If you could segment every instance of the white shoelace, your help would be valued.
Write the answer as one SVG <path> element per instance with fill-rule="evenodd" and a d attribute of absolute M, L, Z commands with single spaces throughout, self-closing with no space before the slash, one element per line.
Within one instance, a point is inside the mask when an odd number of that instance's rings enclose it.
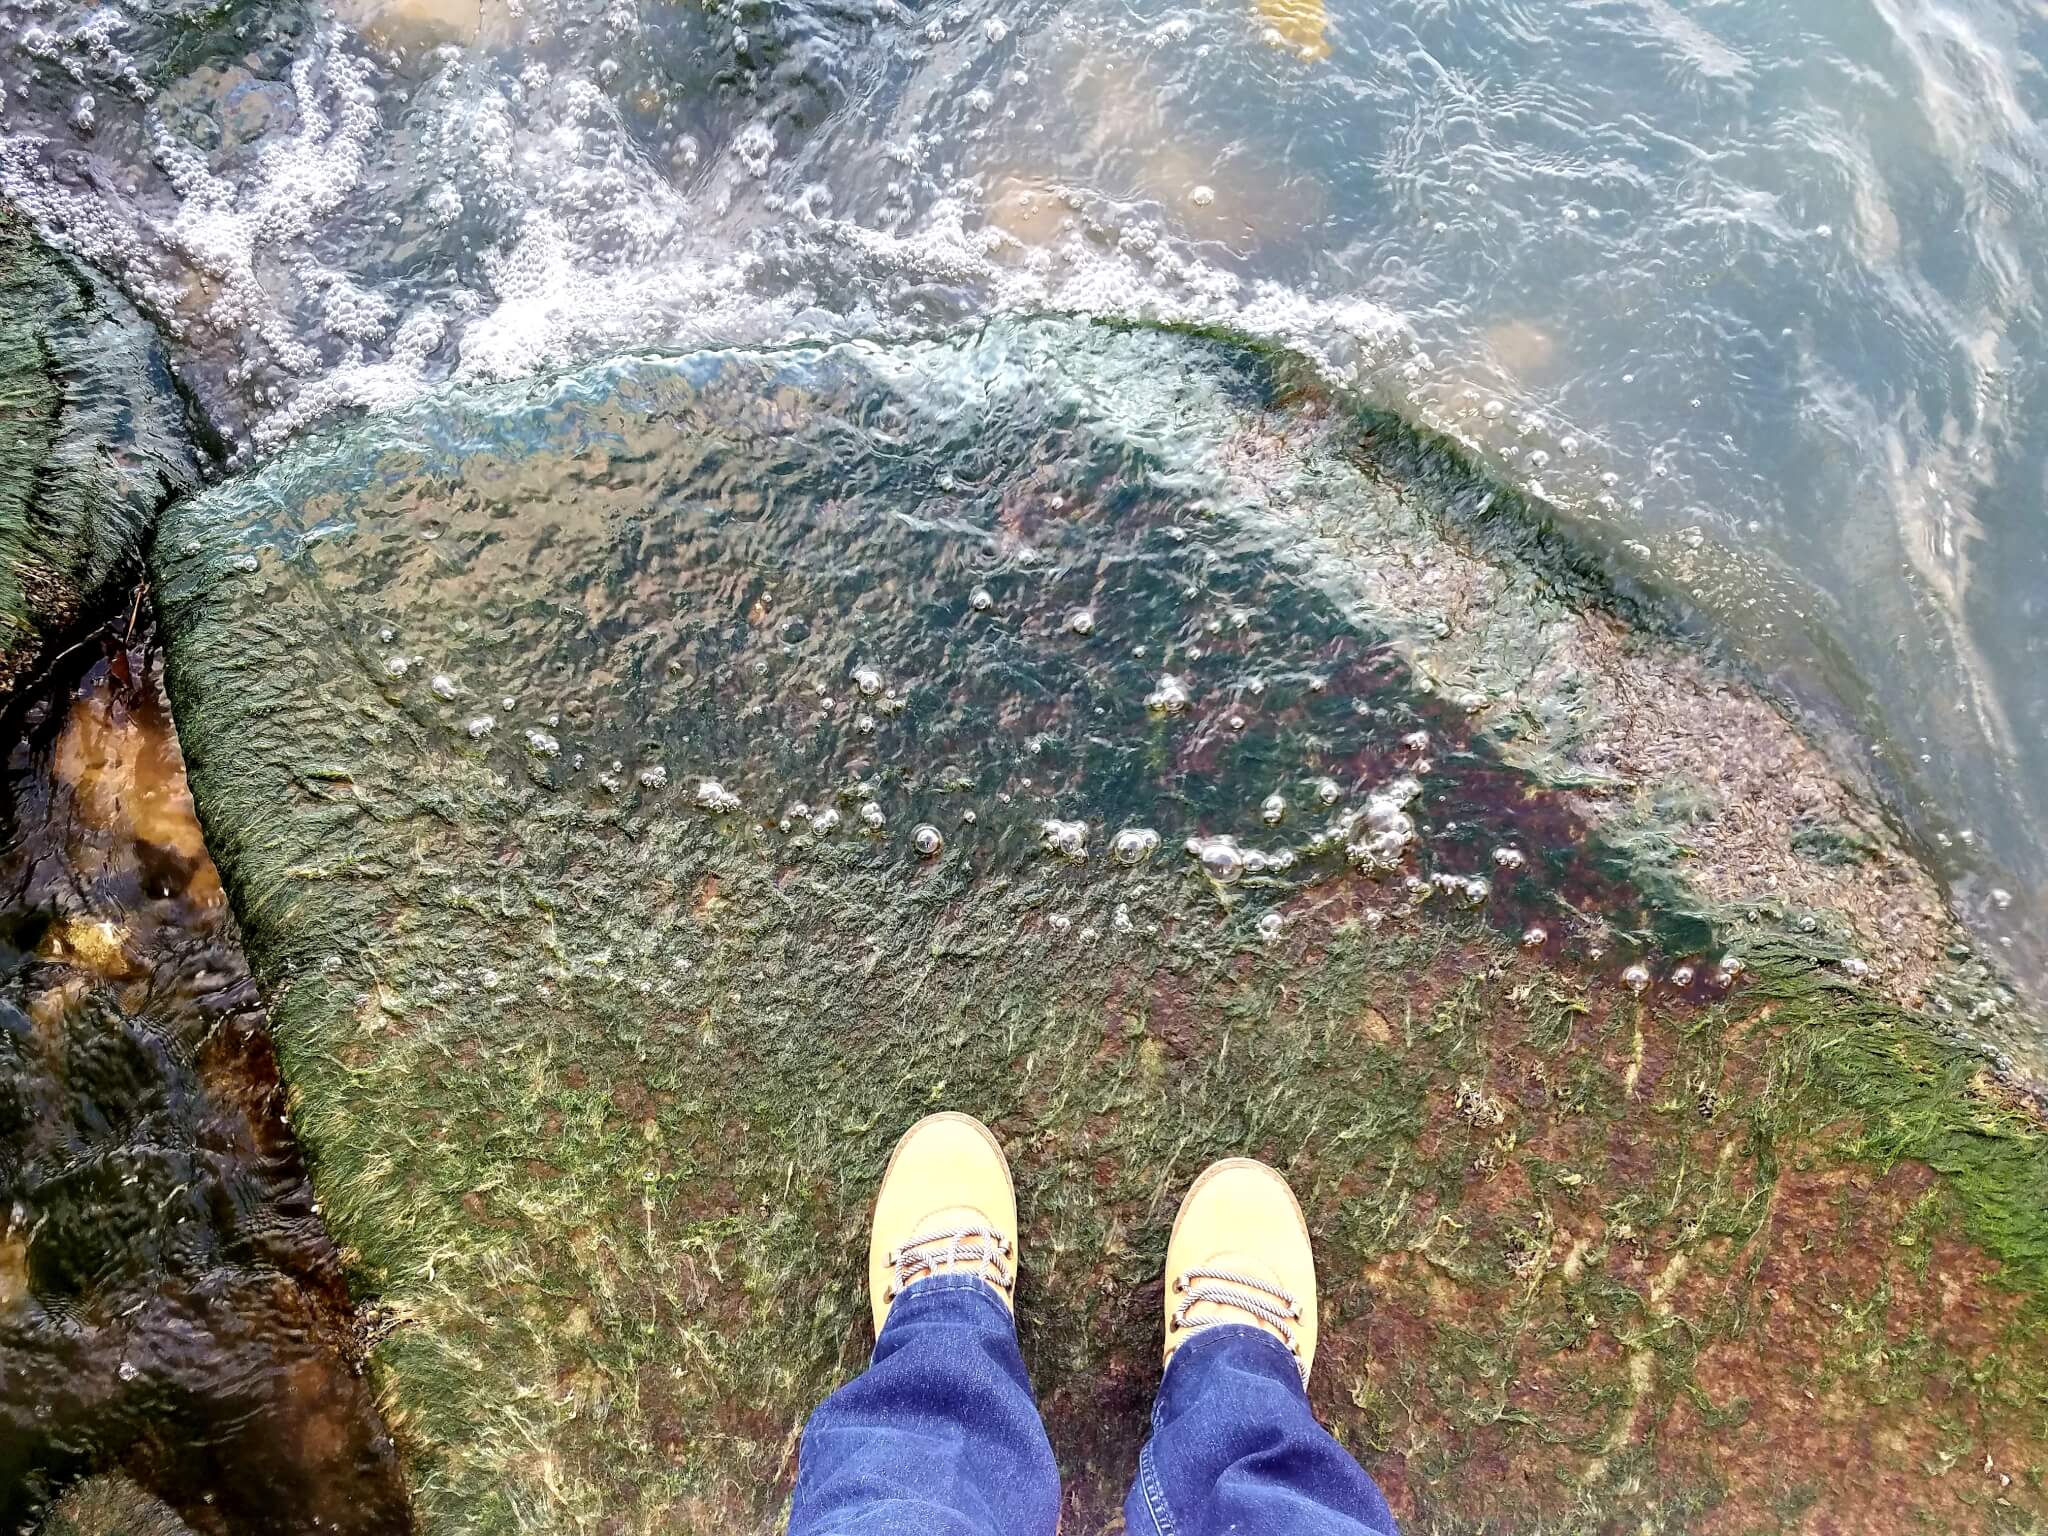
<path fill-rule="evenodd" d="M 1302 1308 L 1294 1295 L 1283 1288 L 1237 1272 L 1198 1267 L 1176 1278 L 1173 1289 L 1183 1298 L 1171 1320 L 1184 1339 L 1206 1330 L 1235 1323 L 1237 1319 L 1217 1317 L 1195 1322 L 1191 1317 L 1194 1307 L 1205 1302 L 1246 1314 L 1276 1331 L 1301 1366 L 1300 1341 L 1294 1325 L 1303 1320 Z"/>
<path fill-rule="evenodd" d="M 985 1227 L 966 1226 L 918 1235 L 886 1255 L 886 1262 L 894 1268 L 894 1281 L 883 1299 L 890 1302 L 913 1281 L 944 1273 L 977 1272 L 1007 1294 L 1014 1288 L 1014 1273 L 1005 1262 L 1014 1252 L 1014 1242 Z"/>

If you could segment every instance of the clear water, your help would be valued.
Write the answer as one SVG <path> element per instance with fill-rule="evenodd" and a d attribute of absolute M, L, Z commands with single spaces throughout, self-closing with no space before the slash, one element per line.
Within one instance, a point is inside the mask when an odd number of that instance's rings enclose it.
<path fill-rule="evenodd" d="M 509 377 L 624 348 L 925 331 L 1006 310 L 1081 310 L 1225 324 L 1301 346 L 1343 383 L 1472 442 L 1507 476 L 1541 488 L 1611 560 L 1692 600 L 1702 633 L 1806 706 L 1951 879 L 1957 905 L 2030 977 L 2048 973 L 2048 665 L 2048 439 L 2041 298 L 2048 15 L 2019 4 L 1666 3 L 1223 3 L 1193 10 L 1152 0 L 909 7 L 887 0 L 665 6 L 568 0 L 345 0 L 334 13 L 299 5 L 0 2 L 0 190 L 109 272 L 173 334 L 187 378 L 246 458 L 336 411 L 393 404 L 445 376 Z"/>

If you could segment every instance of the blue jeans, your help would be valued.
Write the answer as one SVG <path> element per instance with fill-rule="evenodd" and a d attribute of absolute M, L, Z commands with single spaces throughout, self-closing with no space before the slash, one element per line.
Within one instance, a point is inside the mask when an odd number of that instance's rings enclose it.
<path fill-rule="evenodd" d="M 1057 1468 L 1024 1368 L 1010 1313 L 996 1292 L 976 1277 L 945 1275 L 914 1283 L 895 1301 L 868 1370 L 829 1396 L 809 1418 L 802 1440 L 788 1536 L 1054 1536 L 1061 1504 Z M 1180 1347 L 1166 1371 L 1125 1513 L 1128 1536 L 1394 1536 L 1394 1520 L 1376 1484 L 1315 1420 L 1292 1357 L 1275 1339 L 1252 1327 L 1225 1326 L 1201 1332 Z"/>

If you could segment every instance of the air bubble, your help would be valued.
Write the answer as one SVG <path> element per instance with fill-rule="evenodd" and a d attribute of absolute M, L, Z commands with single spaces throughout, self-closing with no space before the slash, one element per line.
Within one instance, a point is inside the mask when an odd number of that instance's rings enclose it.
<path fill-rule="evenodd" d="M 1170 673 L 1162 676 L 1158 684 L 1146 698 L 1147 708 L 1169 714 L 1175 714 L 1185 711 L 1189 702 L 1189 696 L 1185 687 L 1178 678 Z"/>
<path fill-rule="evenodd" d="M 543 757 L 554 757 L 559 755 L 560 749 L 559 739 L 536 727 L 525 732 L 525 739 L 530 751 Z"/>
<path fill-rule="evenodd" d="M 741 806 L 740 798 L 715 779 L 707 778 L 700 780 L 693 800 L 699 808 L 721 815 L 739 810 Z M 641 776 L 645 783 L 645 774 Z"/>
<path fill-rule="evenodd" d="M 636 777 L 642 787 L 653 790 L 665 787 L 668 779 L 667 769 L 663 765 L 655 764 L 643 768 Z M 701 805 L 703 792 L 700 786 L 699 795 L 699 802 Z"/>
<path fill-rule="evenodd" d="M 472 739 L 482 739 L 494 729 L 495 721 L 493 717 L 487 714 L 474 717 L 467 722 L 466 731 Z"/>
<path fill-rule="evenodd" d="M 1245 871 L 1245 856 L 1234 840 L 1228 837 L 1190 837 L 1185 844 L 1186 850 L 1198 860 L 1204 874 L 1218 885 L 1236 884 Z"/>
<path fill-rule="evenodd" d="M 943 851 L 944 845 L 943 835 L 938 828 L 928 823 L 924 823 L 915 827 L 912 832 L 912 844 L 918 855 L 924 858 L 935 858 Z"/>
<path fill-rule="evenodd" d="M 459 690 L 454 680 L 445 674 L 435 674 L 430 681 L 430 689 L 438 697 L 446 701 L 451 701 L 457 697 Z"/>
<path fill-rule="evenodd" d="M 1158 848 L 1160 841 L 1158 833 L 1150 828 L 1139 827 L 1120 830 L 1112 842 L 1112 857 L 1123 865 L 1135 865 L 1148 859 Z"/>
<path fill-rule="evenodd" d="M 1682 964 L 1673 970 L 1669 978 L 1672 985 L 1679 988 L 1684 988 L 1690 985 L 1695 978 L 1696 970 L 1692 965 Z"/>
<path fill-rule="evenodd" d="M 1093 634 L 1095 627 L 1095 617 L 1092 611 L 1082 608 L 1070 614 L 1066 621 L 1066 628 L 1076 635 L 1084 637 Z"/>
<path fill-rule="evenodd" d="M 1258 930 L 1262 938 L 1269 942 L 1277 940 L 1285 929 L 1285 920 L 1279 912 L 1270 912 L 1261 917 L 1258 924 Z"/>
<path fill-rule="evenodd" d="M 853 680 L 860 693 L 867 696 L 872 696 L 880 692 L 883 686 L 883 679 L 878 671 L 870 667 L 863 666 L 854 671 Z"/>
<path fill-rule="evenodd" d="M 1542 946 L 1548 940 L 1548 934 L 1546 929 L 1539 925 L 1532 925 L 1524 930 L 1521 940 L 1524 947 L 1535 948 Z"/>
<path fill-rule="evenodd" d="M 1524 854 L 1518 849 L 1503 846 L 1493 850 L 1492 859 L 1497 867 L 1507 870 L 1514 870 L 1522 868 L 1526 861 Z"/>
<path fill-rule="evenodd" d="M 1282 794 L 1276 792 L 1266 797 L 1261 806 L 1261 817 L 1268 825 L 1278 825 L 1284 820 L 1288 804 Z"/>
<path fill-rule="evenodd" d="M 886 817 L 880 806 L 871 800 L 862 804 L 859 812 L 861 819 L 869 828 L 879 831 L 886 825 Z"/>
<path fill-rule="evenodd" d="M 1636 962 L 1627 967 L 1622 973 L 1622 981 L 1634 992 L 1640 994 L 1649 986 L 1651 978 L 1649 968 L 1641 962 Z"/>
<path fill-rule="evenodd" d="M 976 587 L 969 596 L 969 605 L 972 610 L 978 612 L 987 612 L 994 606 L 994 595 L 985 587 Z"/>
<path fill-rule="evenodd" d="M 809 824 L 814 834 L 822 836 L 834 830 L 840 825 L 841 817 L 836 808 L 824 807 L 809 818 Z"/>

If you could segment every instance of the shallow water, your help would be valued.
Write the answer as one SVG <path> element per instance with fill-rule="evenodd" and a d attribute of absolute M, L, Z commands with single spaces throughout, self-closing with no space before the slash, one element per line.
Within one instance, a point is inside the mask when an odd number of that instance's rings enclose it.
<path fill-rule="evenodd" d="M 47 695 L 9 717 L 19 733 L 0 780 L 0 1299 L 0 1531 L 31 1530 L 50 1497 L 82 1473 L 119 1468 L 200 1532 L 389 1531 L 404 1524 L 396 1450 L 370 1398 L 344 1280 L 289 1128 L 265 1019 L 196 818 L 160 685 L 160 656 L 144 638 L 123 645 L 118 628 L 68 658 Z"/>
<path fill-rule="evenodd" d="M 1698 603 L 1702 631 L 1820 713 L 1846 764 L 1869 773 L 1953 882 L 1956 903 L 2025 974 L 2042 975 L 2048 699 L 2041 606 L 2048 597 L 2048 414 L 2041 405 L 2042 20 L 2016 4 L 1674 4 L 1236 5 L 798 3 L 668 7 L 481 0 L 347 0 L 336 13 L 293 5 L 10 4 L 0 5 L 0 189 L 109 270 L 177 335 L 186 373 L 235 439 L 258 452 L 331 410 L 393 402 L 442 374 L 510 375 L 627 346 L 918 330 L 1007 309 L 1066 308 L 1224 322 L 1307 347 L 1336 377 L 1485 446 L 1506 472 L 1554 496 L 1593 545 Z"/>

